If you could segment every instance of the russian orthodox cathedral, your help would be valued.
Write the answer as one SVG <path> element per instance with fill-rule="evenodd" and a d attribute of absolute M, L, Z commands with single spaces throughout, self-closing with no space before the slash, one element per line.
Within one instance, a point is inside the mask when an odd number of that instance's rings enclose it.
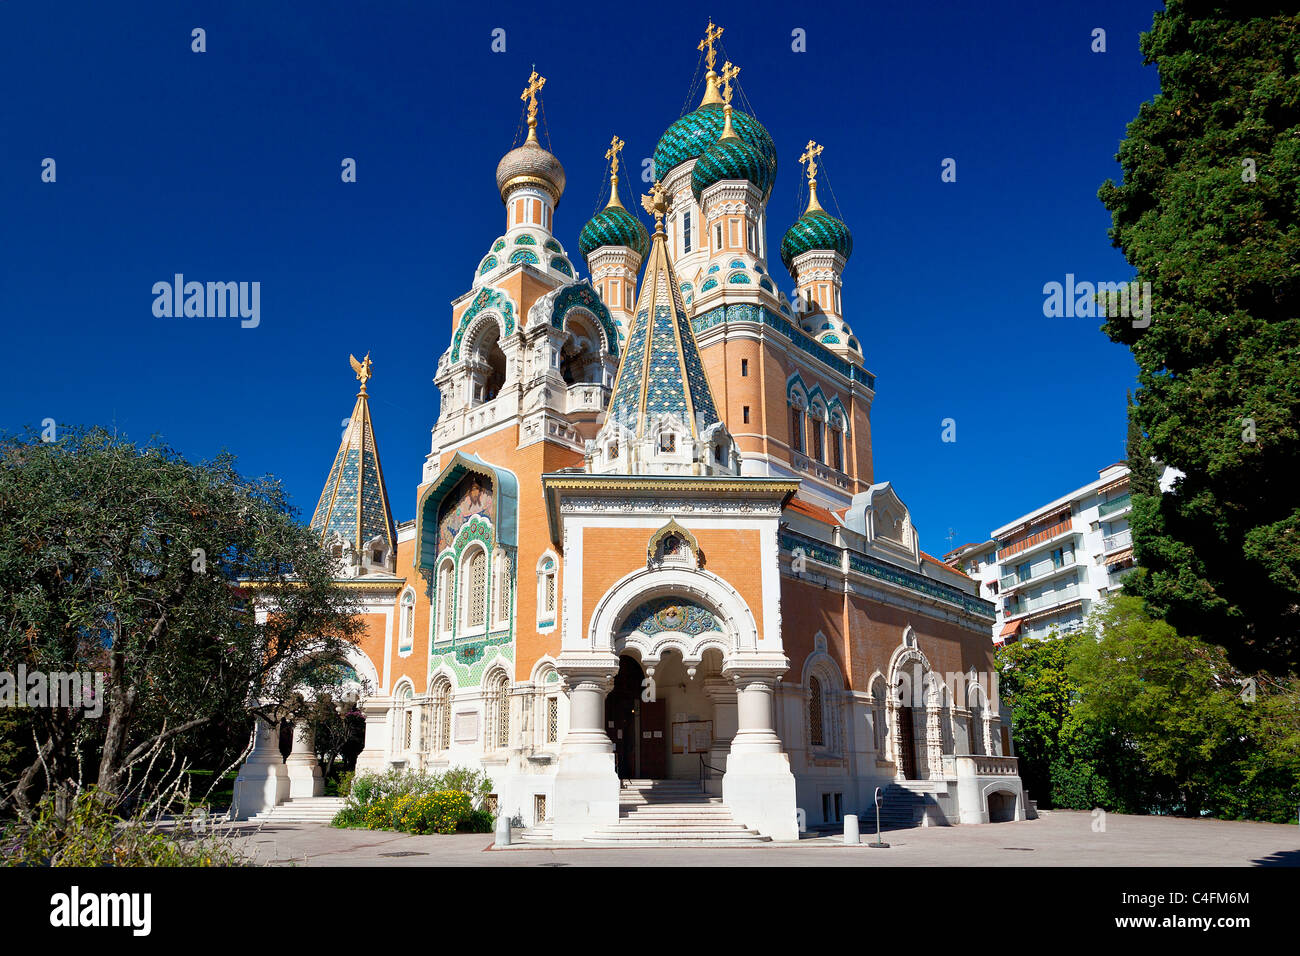
<path fill-rule="evenodd" d="M 579 231 L 576 259 L 557 238 L 556 215 L 567 184 L 563 164 L 537 137 L 537 111 L 545 80 L 534 71 L 524 91 L 528 136 L 497 164 L 496 183 L 507 219 L 452 306 L 449 339 L 435 370 L 441 401 L 411 520 L 395 525 L 368 412 L 369 357 L 353 361 L 361 391 L 310 525 L 365 600 L 367 633 L 353 655 L 367 727 L 357 769 L 481 767 L 494 783 L 490 806 L 526 827 L 530 841 L 652 841 L 662 833 L 726 842 L 797 838 L 800 830 L 871 812 L 880 787 L 886 815 L 905 823 L 959 823 L 1025 818 L 1025 797 L 1010 750 L 1009 719 L 997 700 L 989 628 L 995 612 L 970 579 L 922 552 L 909 510 L 896 490 L 874 472 L 870 413 L 877 386 L 843 305 L 841 281 L 854 244 L 849 228 L 817 199 L 820 146 L 810 141 L 798 156 L 808 188 L 807 208 L 771 250 L 767 207 L 777 185 L 778 148 L 758 118 L 733 106 L 739 69 L 727 61 L 716 71 L 718 29 L 711 22 L 700 47 L 705 74 L 702 102 L 666 128 L 653 155 L 656 181 L 639 201 L 619 190 L 621 139 L 610 142 L 607 202 Z M 795 284 L 793 301 L 780 291 L 769 267 L 774 250 Z"/>

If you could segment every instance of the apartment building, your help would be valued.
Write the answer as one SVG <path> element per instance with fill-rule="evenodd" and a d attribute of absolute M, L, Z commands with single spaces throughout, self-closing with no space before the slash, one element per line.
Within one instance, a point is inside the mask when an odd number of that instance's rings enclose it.
<path fill-rule="evenodd" d="M 987 541 L 962 545 L 945 556 L 945 562 L 979 582 L 980 596 L 995 603 L 998 616 L 991 632 L 995 644 L 1077 630 L 1096 602 L 1120 590 L 1134 563 L 1129 517 L 1131 508 L 1128 465 L 1119 462 L 1101 470 L 1097 479 L 994 530 Z M 1177 474 L 1168 468 L 1160 482 L 1163 491 Z"/>

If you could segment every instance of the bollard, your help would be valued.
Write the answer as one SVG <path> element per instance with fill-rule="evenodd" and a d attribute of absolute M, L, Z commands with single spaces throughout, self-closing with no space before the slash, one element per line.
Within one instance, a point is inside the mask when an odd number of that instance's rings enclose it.
<path fill-rule="evenodd" d="M 856 814 L 849 814 L 844 816 L 844 841 L 845 845 L 856 845 L 860 844 L 859 820 Z"/>
<path fill-rule="evenodd" d="M 494 846 L 499 847 L 509 846 L 511 843 L 511 832 L 510 819 L 503 813 L 497 817 L 495 828 L 495 839 Z"/>

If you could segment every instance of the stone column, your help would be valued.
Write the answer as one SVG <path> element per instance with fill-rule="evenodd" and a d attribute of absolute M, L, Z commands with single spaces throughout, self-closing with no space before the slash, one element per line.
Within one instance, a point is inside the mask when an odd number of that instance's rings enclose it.
<path fill-rule="evenodd" d="M 927 777 L 934 780 L 943 779 L 941 712 L 938 700 L 933 700 L 926 706 L 926 746 L 928 770 Z"/>
<path fill-rule="evenodd" d="M 618 660 L 616 655 L 561 652 L 555 667 L 565 682 L 569 699 L 569 727 L 561 742 L 554 784 L 553 804 L 550 810 L 555 841 L 580 840 L 601 826 L 617 824 L 619 813 L 619 783 L 615 763 L 615 748 L 605 729 L 605 698 L 618 671 Z"/>
<path fill-rule="evenodd" d="M 324 790 L 323 775 L 316 756 L 314 745 L 314 732 L 307 719 L 300 719 L 294 724 L 292 751 L 284 763 L 289 781 L 289 799 L 298 799 L 322 796 Z"/>
<path fill-rule="evenodd" d="M 736 691 L 732 682 L 723 678 L 711 677 L 704 681 L 704 692 L 713 703 L 713 738 L 706 759 L 710 766 L 725 773 L 732 742 L 738 728 L 738 707 Z M 706 790 L 711 793 L 722 794 L 722 778 L 712 774 L 707 779 Z"/>
<path fill-rule="evenodd" d="M 231 820 L 244 820 L 255 814 L 269 810 L 289 798 L 289 781 L 279 747 L 278 726 L 259 714 L 255 719 L 251 750 L 234 783 L 231 816 Z"/>
<path fill-rule="evenodd" d="M 355 768 L 357 773 L 365 771 L 383 772 L 387 769 L 388 759 L 390 698 L 382 697 L 370 697 L 361 702 L 358 707 L 365 719 L 365 735 L 364 748 L 358 755 Z"/>
<path fill-rule="evenodd" d="M 789 667 L 782 654 L 779 661 L 755 655 L 755 659 L 734 659 L 724 664 L 723 675 L 733 680 L 737 693 L 737 729 L 732 741 L 723 782 L 723 800 L 737 821 L 777 840 L 798 840 L 795 781 L 781 741 L 774 731 L 773 697 L 777 677 Z"/>

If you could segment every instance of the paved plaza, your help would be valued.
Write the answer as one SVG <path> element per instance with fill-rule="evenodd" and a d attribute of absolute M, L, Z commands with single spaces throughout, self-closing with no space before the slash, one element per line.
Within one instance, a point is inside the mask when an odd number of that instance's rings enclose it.
<path fill-rule="evenodd" d="M 885 832 L 890 849 L 844 846 L 841 834 L 809 834 L 796 843 L 772 843 L 750 848 L 559 848 L 518 845 L 502 850 L 491 849 L 493 836 L 481 834 L 415 836 L 387 831 L 341 830 L 318 824 L 235 825 L 231 838 L 262 864 L 298 866 L 675 866 L 687 865 L 770 866 L 1183 866 L 1300 866 L 1300 827 L 1284 825 L 1106 814 L 1102 831 L 1090 812 L 1054 811 L 1034 820 L 990 825 L 918 828 Z"/>

